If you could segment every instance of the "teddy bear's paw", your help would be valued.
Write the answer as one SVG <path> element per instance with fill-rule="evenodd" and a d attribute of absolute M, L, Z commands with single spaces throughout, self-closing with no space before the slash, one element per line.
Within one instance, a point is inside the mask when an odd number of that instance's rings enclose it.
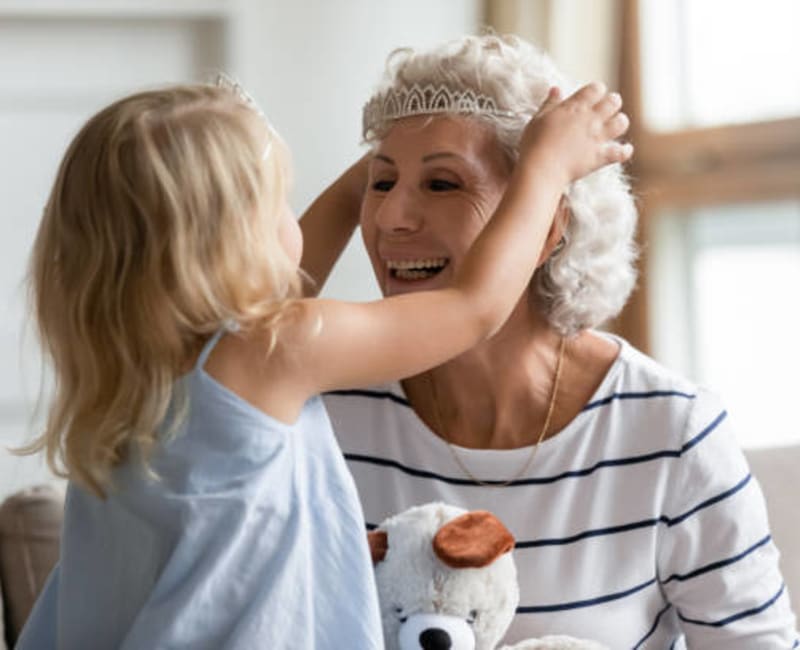
<path fill-rule="evenodd" d="M 571 637 L 556 635 L 558 636 L 549 636 L 522 641 L 512 645 L 504 646 L 498 650 L 610 650 L 605 646 L 597 642 L 588 640 L 578 639 Z"/>

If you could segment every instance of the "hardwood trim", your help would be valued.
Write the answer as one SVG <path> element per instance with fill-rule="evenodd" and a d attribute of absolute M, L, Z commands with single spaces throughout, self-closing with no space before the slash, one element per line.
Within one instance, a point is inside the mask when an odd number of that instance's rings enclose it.
<path fill-rule="evenodd" d="M 796 159 L 744 163 L 726 168 L 699 173 L 680 173 L 644 174 L 636 183 L 636 191 L 642 204 L 652 211 L 670 207 L 682 208 L 737 203 L 800 198 L 800 156 Z"/>
<path fill-rule="evenodd" d="M 628 137 L 636 146 L 646 137 L 644 124 L 642 120 L 643 110 L 643 104 L 641 78 L 641 49 L 639 39 L 639 22 L 640 18 L 638 0 L 622 0 L 621 7 L 620 46 L 618 50 L 618 66 L 619 90 L 623 100 L 624 110 L 630 119 L 630 127 Z"/>
<path fill-rule="evenodd" d="M 726 167 L 732 161 L 755 161 L 776 158 L 800 158 L 800 117 L 780 120 L 697 129 L 690 129 L 668 133 L 658 133 L 642 130 L 637 133 L 637 164 L 642 170 L 671 172 L 678 170 L 693 172 Z"/>
<path fill-rule="evenodd" d="M 619 80 L 619 90 L 623 98 L 624 108 L 630 119 L 630 126 L 628 137 L 635 147 L 634 161 L 638 160 L 640 144 L 646 137 L 642 120 L 643 108 L 641 81 L 641 49 L 639 41 L 639 8 L 637 0 L 622 0 L 620 7 L 620 46 L 618 52 Z M 617 318 L 608 324 L 609 329 L 619 334 L 636 347 L 646 353 L 650 351 L 648 308 L 647 296 L 648 290 L 646 248 L 648 237 L 647 220 L 645 216 L 648 204 L 644 201 L 640 201 L 639 218 L 636 240 L 641 252 L 637 265 L 637 284 L 624 308 Z M 633 181 L 634 191 L 638 192 L 638 166 L 635 161 L 628 170 Z"/>

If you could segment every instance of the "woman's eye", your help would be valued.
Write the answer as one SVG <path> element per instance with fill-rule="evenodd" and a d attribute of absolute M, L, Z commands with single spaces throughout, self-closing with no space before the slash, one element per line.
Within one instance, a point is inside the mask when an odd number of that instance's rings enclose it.
<path fill-rule="evenodd" d="M 428 184 L 429 190 L 436 192 L 442 192 L 455 190 L 459 188 L 458 184 L 454 182 L 442 179 L 432 179 Z"/>
<path fill-rule="evenodd" d="M 378 180 L 372 183 L 372 190 L 380 192 L 387 192 L 391 190 L 394 185 L 394 181 L 388 180 Z"/>

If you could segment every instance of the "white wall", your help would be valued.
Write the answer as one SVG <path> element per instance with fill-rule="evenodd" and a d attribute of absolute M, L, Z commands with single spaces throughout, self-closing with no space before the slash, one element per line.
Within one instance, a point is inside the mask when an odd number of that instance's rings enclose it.
<path fill-rule="evenodd" d="M 24 310 L 22 283 L 27 256 L 58 158 L 78 125 L 112 96 L 146 85 L 199 77 L 216 67 L 224 67 L 243 81 L 294 151 L 295 180 L 291 201 L 299 213 L 328 182 L 360 155 L 360 109 L 378 79 L 388 51 L 400 45 L 425 46 L 479 28 L 482 8 L 480 0 L 35 0 L 0 0 L 0 193 L 4 208 L 0 213 L 0 300 L 4 315 L 0 327 L 0 497 L 20 487 L 47 479 L 48 475 L 39 457 L 19 459 L 4 449 L 31 436 L 31 411 L 39 388 L 40 373 L 28 334 L 28 347 L 21 347 Z M 347 299 L 370 299 L 378 295 L 359 239 L 355 241 L 335 270 L 325 293 Z"/>
<path fill-rule="evenodd" d="M 45 377 L 37 352 L 32 323 L 26 319 L 27 306 L 24 277 L 33 238 L 63 150 L 81 124 L 102 105 L 132 89 L 164 82 L 198 78 L 223 61 L 222 38 L 227 17 L 211 5 L 192 12 L 163 13 L 163 6 L 153 11 L 132 10 L 112 1 L 105 7 L 90 7 L 79 2 L 63 3 L 0 3 L 0 192 L 3 208 L 0 212 L 0 303 L 3 315 L 0 330 L 0 464 L 0 496 L 15 488 L 47 477 L 41 457 L 16 457 L 4 449 L 27 441 L 42 422 L 31 416 Z"/>
<path fill-rule="evenodd" d="M 294 208 L 300 213 L 321 190 L 363 152 L 360 142 L 361 108 L 380 78 L 386 55 L 398 46 L 429 46 L 445 39 L 476 31 L 480 26 L 482 3 L 477 0 L 414 0 L 392 1 L 360 0 L 299 0 L 292 2 L 251 3 L 252 16 L 242 28 L 242 38 L 247 44 L 239 73 L 277 128 L 287 140 L 293 153 L 296 184 L 292 198 Z M 334 297 L 359 300 L 379 296 L 370 272 L 365 272 L 368 262 L 359 241 L 356 237 L 325 287 L 324 293 Z"/>

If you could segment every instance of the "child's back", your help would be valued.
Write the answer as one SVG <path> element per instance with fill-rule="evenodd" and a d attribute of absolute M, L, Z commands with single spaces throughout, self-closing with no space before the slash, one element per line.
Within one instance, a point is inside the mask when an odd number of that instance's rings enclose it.
<path fill-rule="evenodd" d="M 173 438 L 153 455 L 150 467 L 162 478 L 156 482 L 142 472 L 139 463 L 124 464 L 115 475 L 115 490 L 103 501 L 75 486 L 69 488 L 62 545 L 63 562 L 55 571 L 33 613 L 19 647 L 110 648 L 334 648 L 346 640 L 347 648 L 382 648 L 377 602 L 357 496 L 319 397 L 310 399 L 293 425 L 281 423 L 241 399 L 203 370 L 203 364 L 218 339 L 214 337 L 203 351 L 196 367 L 180 381 L 192 405 Z M 48 641 L 58 619 L 58 643 Z"/>

